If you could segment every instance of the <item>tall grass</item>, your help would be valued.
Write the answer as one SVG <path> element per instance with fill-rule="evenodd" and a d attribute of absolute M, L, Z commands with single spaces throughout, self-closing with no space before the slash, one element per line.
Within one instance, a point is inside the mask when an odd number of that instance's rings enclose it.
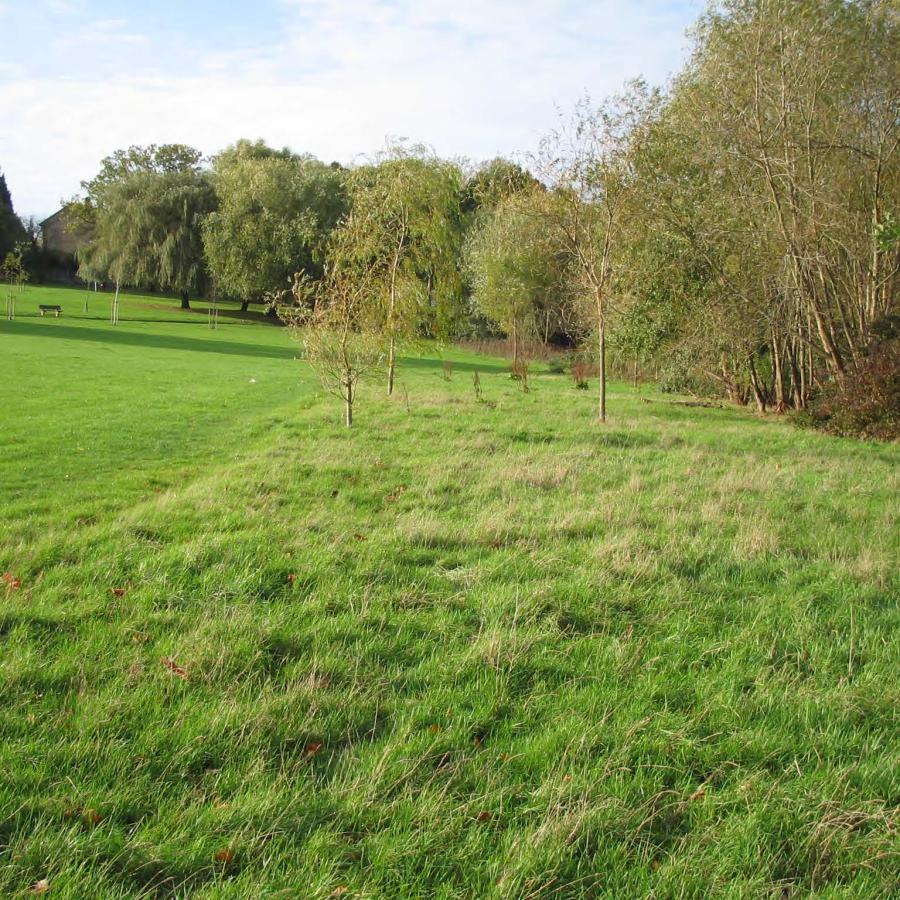
<path fill-rule="evenodd" d="M 827 438 L 738 411 L 640 403 L 640 392 L 614 384 L 607 428 L 593 425 L 594 399 L 534 365 L 524 394 L 502 362 L 455 351 L 449 382 L 438 359 L 410 358 L 400 367 L 410 404 L 382 400 L 379 384 L 365 391 L 349 432 L 280 329 L 260 324 L 225 324 L 214 332 L 156 298 L 125 298 L 119 329 L 86 319 L 37 320 L 28 309 L 48 294 L 30 288 L 15 322 L 0 324 L 0 370 L 6 390 L 0 421 L 0 568 L 21 583 L 0 587 L 0 895 L 24 896 L 45 879 L 53 897 L 685 897 L 892 896 L 897 887 L 898 705 L 897 448 Z M 486 402 L 476 403 L 470 377 L 476 370 Z"/>

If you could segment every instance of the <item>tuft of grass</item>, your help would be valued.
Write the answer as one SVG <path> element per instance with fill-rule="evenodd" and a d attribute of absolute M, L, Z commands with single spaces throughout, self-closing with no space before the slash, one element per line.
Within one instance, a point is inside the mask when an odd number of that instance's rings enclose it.
<path fill-rule="evenodd" d="M 209 332 L 203 306 L 185 315 L 163 297 L 125 296 L 120 326 L 82 315 L 77 291 L 30 287 L 13 323 L 0 323 L 0 371 L 6 389 L 0 419 L 0 569 L 20 584 L 0 581 L 0 895 L 24 896 L 45 879 L 53 897 L 399 897 L 892 896 L 897 889 L 898 448 L 830 438 L 737 411 L 641 403 L 639 391 L 612 384 L 608 427 L 593 424 L 594 399 L 538 366 L 529 373 L 530 393 L 510 382 L 505 363 L 458 350 L 443 354 L 459 373 L 476 372 L 490 404 L 476 402 L 469 377 L 444 380 L 442 359 L 422 356 L 403 361 L 409 405 L 385 402 L 378 383 L 365 390 L 351 431 L 277 326 L 238 318 Z M 63 319 L 37 319 L 37 302 L 62 302 Z"/>

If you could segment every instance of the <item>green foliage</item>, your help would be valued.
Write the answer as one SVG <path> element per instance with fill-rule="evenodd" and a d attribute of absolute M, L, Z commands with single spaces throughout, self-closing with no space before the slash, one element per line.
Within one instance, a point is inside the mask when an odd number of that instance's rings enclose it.
<path fill-rule="evenodd" d="M 900 220 L 898 220 L 891 214 L 887 214 L 884 218 L 876 227 L 876 236 L 879 248 L 884 251 L 888 251 L 897 247 L 900 243 Z"/>
<path fill-rule="evenodd" d="M 80 272 L 84 278 L 108 278 L 124 284 L 157 287 L 186 295 L 203 292 L 207 281 L 201 230 L 204 219 L 215 208 L 216 198 L 208 172 L 190 169 L 185 171 L 158 172 L 140 172 L 128 175 L 103 187 L 101 204 L 96 207 L 94 238 L 81 255 Z"/>
<path fill-rule="evenodd" d="M 17 244 L 27 239 L 26 231 L 21 221 L 15 213 L 11 196 L 3 173 L 0 170 L 0 259 L 4 259 L 8 253 L 14 250 Z"/>
<path fill-rule="evenodd" d="M 900 254 L 891 213 L 900 198 L 900 164 L 896 111 L 900 96 L 900 56 L 895 3 L 822 0 L 784 3 L 732 0 L 711 6 L 694 31 L 694 51 L 644 138 L 630 148 L 641 192 L 628 239 L 633 266 L 629 277 L 636 290 L 657 298 L 670 315 L 666 341 L 656 350 L 660 360 L 676 349 L 694 362 L 694 377 L 719 381 L 720 390 L 736 395 L 748 384 L 760 409 L 805 405 L 814 386 L 840 380 L 857 365 L 871 322 L 895 311 Z"/>
<path fill-rule="evenodd" d="M 504 158 L 496 158 L 483 164 L 466 180 L 461 197 L 461 207 L 463 212 L 473 214 L 492 210 L 503 201 L 515 195 L 542 189 L 542 185 L 533 175 L 518 164 Z"/>
<path fill-rule="evenodd" d="M 465 250 L 465 267 L 471 287 L 471 299 L 477 313 L 500 326 L 514 341 L 514 365 L 518 363 L 519 342 L 530 338 L 537 329 L 545 311 L 551 309 L 557 301 L 560 275 L 554 245 L 548 239 L 539 207 L 542 198 L 537 194 L 520 191 L 483 210 L 468 238 Z"/>
<path fill-rule="evenodd" d="M 143 147 L 134 145 L 126 149 L 120 149 L 102 160 L 99 173 L 92 179 L 82 182 L 83 195 L 90 206 L 97 208 L 103 207 L 107 192 L 133 175 L 169 175 L 201 172 L 203 154 L 195 148 L 180 144 L 165 144 Z"/>
<path fill-rule="evenodd" d="M 334 249 L 340 268 L 365 273 L 370 329 L 382 334 L 388 345 L 388 392 L 393 388 L 396 346 L 398 342 L 419 336 L 441 337 L 454 332 L 461 314 L 461 281 L 458 262 L 461 247 L 463 222 L 460 207 L 461 174 L 457 166 L 439 159 L 423 147 L 392 146 L 382 158 L 348 173 L 347 184 L 352 207 L 352 220 L 335 232 Z"/>
<path fill-rule="evenodd" d="M 297 156 L 287 151 L 275 151 L 261 143 L 240 142 L 215 157 L 213 169 L 218 208 L 207 218 L 204 227 L 204 246 L 209 269 L 218 289 L 226 294 L 246 301 L 261 300 L 266 293 L 287 288 L 294 273 L 301 270 L 317 278 L 322 275 L 326 242 L 331 231 L 347 211 L 343 172 L 307 156 Z"/>
<path fill-rule="evenodd" d="M 27 244 L 21 243 L 6 254 L 0 267 L 0 278 L 8 282 L 13 285 L 20 287 L 28 281 L 29 274 L 24 263 L 24 256 Z"/>

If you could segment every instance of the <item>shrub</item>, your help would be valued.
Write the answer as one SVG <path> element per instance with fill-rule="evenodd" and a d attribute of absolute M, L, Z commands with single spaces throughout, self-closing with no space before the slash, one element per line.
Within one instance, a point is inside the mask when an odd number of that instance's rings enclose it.
<path fill-rule="evenodd" d="M 481 403 L 483 400 L 483 395 L 480 377 L 478 371 L 473 372 L 473 385 L 476 401 Z"/>
<path fill-rule="evenodd" d="M 869 347 L 867 354 L 853 370 L 847 374 L 842 384 L 836 381 L 826 385 L 814 396 L 807 410 L 798 416 L 799 421 L 835 435 L 887 441 L 900 440 L 900 337 L 887 328 L 888 339 L 877 341 Z"/>
<path fill-rule="evenodd" d="M 528 381 L 529 371 L 528 363 L 521 359 L 511 367 L 510 378 L 520 382 L 523 392 L 529 392 L 529 385 Z"/>
<path fill-rule="evenodd" d="M 573 363 L 571 367 L 571 375 L 577 390 L 587 390 L 589 386 L 588 383 L 588 378 L 591 373 L 591 366 L 586 362 L 582 360 Z"/>

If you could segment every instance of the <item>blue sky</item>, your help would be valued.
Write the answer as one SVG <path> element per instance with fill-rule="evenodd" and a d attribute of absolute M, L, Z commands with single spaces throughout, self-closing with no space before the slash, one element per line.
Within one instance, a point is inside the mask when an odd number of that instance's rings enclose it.
<path fill-rule="evenodd" d="M 586 93 L 599 98 L 637 75 L 659 84 L 680 67 L 687 47 L 685 31 L 703 9 L 703 0 L 295 0 L 161 0 L 130 3 L 107 0 L 0 0 L 0 30 L 4 51 L 0 59 L 0 159 L 19 214 L 47 215 L 94 173 L 102 156 L 127 145 L 183 141 L 211 154 L 242 136 L 348 163 L 379 150 L 389 136 L 430 143 L 442 155 L 479 159 L 528 152 L 554 123 L 557 114 Z"/>

